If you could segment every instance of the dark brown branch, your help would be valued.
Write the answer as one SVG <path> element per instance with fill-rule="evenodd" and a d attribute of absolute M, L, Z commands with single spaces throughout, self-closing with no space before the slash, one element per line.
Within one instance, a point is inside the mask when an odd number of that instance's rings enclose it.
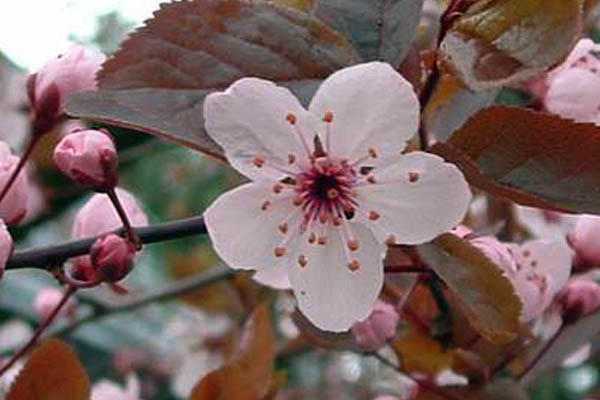
<path fill-rule="evenodd" d="M 15 252 L 9 259 L 5 269 L 35 268 L 49 270 L 63 263 L 69 258 L 88 254 L 90 248 L 97 238 L 87 238 L 51 246 L 19 251 Z M 183 219 L 141 228 L 134 228 L 144 244 L 166 241 L 198 234 L 206 234 L 207 230 L 202 217 L 192 217 L 194 218 Z M 119 230 L 118 233 L 122 234 L 122 230 Z"/>

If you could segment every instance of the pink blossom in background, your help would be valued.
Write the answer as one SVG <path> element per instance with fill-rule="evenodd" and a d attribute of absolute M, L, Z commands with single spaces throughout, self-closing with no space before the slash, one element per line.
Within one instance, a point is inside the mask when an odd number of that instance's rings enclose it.
<path fill-rule="evenodd" d="M 80 239 L 89 237 L 93 237 L 119 229 L 123 224 L 107 195 L 99 193 L 92 196 L 76 215 L 73 224 L 71 235 L 72 239 Z M 148 218 L 133 195 L 124 189 L 117 188 L 116 193 L 133 227 L 140 227 L 148 225 Z M 81 272 L 85 276 L 90 277 L 86 274 L 92 271 L 89 256 L 81 256 L 74 259 L 75 266 L 75 270 Z"/>
<path fill-rule="evenodd" d="M 355 339 L 362 349 L 366 351 L 375 351 L 384 345 L 395 336 L 397 327 L 400 319 L 399 314 L 393 306 L 382 301 L 378 300 L 375 304 L 374 308 L 368 318 L 354 323 L 351 329 Z"/>
<path fill-rule="evenodd" d="M 114 141 L 108 132 L 97 130 L 82 130 L 71 133 L 64 137 L 54 149 L 53 158 L 55 165 L 66 175 L 79 184 L 85 187 L 90 187 L 98 191 L 105 191 L 114 188 L 118 182 L 118 156 Z"/>
<path fill-rule="evenodd" d="M 594 312 L 600 308 L 600 285 L 594 281 L 582 279 L 572 279 L 562 290 L 559 295 L 557 300 L 562 309 L 563 318 L 567 323 L 576 321 Z"/>
<path fill-rule="evenodd" d="M 134 374 L 127 375 L 126 384 L 124 388 L 115 382 L 107 380 L 102 380 L 94 384 L 92 388 L 91 400 L 141 400 L 141 390 L 139 380 Z"/>
<path fill-rule="evenodd" d="M 529 88 L 534 98 L 539 99 L 546 110 L 552 113 L 581 122 L 600 123 L 600 45 L 596 44 L 590 39 L 585 38 L 580 40 L 565 62 L 544 76 L 537 78 L 529 83 Z"/>
<path fill-rule="evenodd" d="M 7 261 L 13 251 L 14 244 L 11 236 L 8 231 L 6 226 L 2 220 L 0 220 L 0 278 L 2 277 L 4 272 Z"/>
<path fill-rule="evenodd" d="M 90 249 L 90 256 L 92 267 L 97 275 L 105 282 L 116 282 L 124 278 L 132 269 L 136 253 L 135 246 L 131 241 L 115 234 L 109 234 L 96 240 Z"/>
<path fill-rule="evenodd" d="M 79 45 L 74 45 L 62 55 L 50 61 L 41 68 L 35 75 L 34 83 L 30 101 L 34 108 L 38 107 L 43 98 L 48 92 L 51 86 L 55 86 L 59 99 L 59 103 L 56 115 L 63 114 L 65 103 L 69 95 L 75 92 L 89 90 L 93 90 L 97 87 L 96 80 L 96 75 L 106 58 L 103 53 L 87 49 Z"/>
<path fill-rule="evenodd" d="M 567 235 L 569 244 L 575 252 L 574 268 L 587 268 L 600 267 L 600 217 L 593 215 L 580 215 L 572 232 Z"/>
<path fill-rule="evenodd" d="M 60 302 L 64 295 L 63 291 L 59 289 L 51 287 L 47 287 L 38 291 L 35 297 L 33 307 L 38 318 L 42 321 L 46 319 L 52 312 Z M 57 315 L 57 317 L 64 317 L 74 313 L 76 306 L 76 302 L 74 298 L 70 298 L 67 302 L 61 309 Z"/>
<path fill-rule="evenodd" d="M 203 214 L 216 252 L 230 267 L 238 269 L 256 269 L 262 283 L 276 285 L 288 278 L 303 313 L 319 328 L 332 331 L 348 330 L 355 321 L 368 317 L 384 283 L 382 260 L 388 243 L 418 244 L 427 241 L 457 225 L 463 218 L 471 198 L 471 192 L 461 172 L 454 166 L 433 155 L 421 152 L 401 154 L 407 142 L 417 130 L 419 122 L 419 105 L 412 86 L 387 63 L 374 62 L 346 68 L 336 72 L 323 82 L 306 111 L 289 90 L 262 79 L 243 77 L 223 92 L 209 94 L 204 105 L 207 132 L 224 150 L 231 165 L 254 181 L 224 194 Z M 444 198 L 444 206 L 440 207 L 439 198 Z"/>
<path fill-rule="evenodd" d="M 28 197 L 30 189 L 29 180 L 27 176 L 27 171 L 23 170 L 18 176 L 6 196 L 0 204 L 0 218 L 8 225 L 13 225 L 18 223 L 26 216 L 27 212 Z M 13 155 L 9 147 L 6 143 L 0 141 L 0 190 L 4 187 L 19 162 L 19 157 Z"/>

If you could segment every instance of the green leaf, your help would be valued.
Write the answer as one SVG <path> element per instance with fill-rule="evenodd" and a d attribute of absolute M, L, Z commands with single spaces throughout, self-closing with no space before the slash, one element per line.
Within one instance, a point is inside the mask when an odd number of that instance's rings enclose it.
<path fill-rule="evenodd" d="M 454 23 L 441 44 L 441 49 L 444 62 L 456 73 L 467 86 L 474 90 L 498 87 L 515 83 L 533 76 L 557 64 L 565 58 L 571 50 L 579 37 L 582 25 L 583 15 L 581 0 L 483 0 L 474 2 Z"/>
<path fill-rule="evenodd" d="M 105 63 L 99 75 L 100 91 L 76 94 L 69 100 L 67 108 L 70 115 L 138 130 L 186 145 L 214 156 L 222 156 L 222 151 L 205 132 L 202 116 L 203 99 L 209 91 L 225 89 L 232 82 L 244 76 L 256 76 L 288 84 L 306 99 L 311 97 L 316 87 L 316 80 L 323 78 L 340 68 L 360 62 L 360 58 L 347 39 L 315 18 L 292 8 L 278 6 L 266 1 L 218 0 L 194 0 L 165 4 L 147 23 L 124 42 L 121 49 Z"/>
<path fill-rule="evenodd" d="M 600 212 L 600 128 L 592 124 L 578 123 L 552 115 L 525 109 L 502 106 L 496 106 L 484 110 L 473 117 L 444 144 L 439 144 L 432 147 L 433 152 L 458 165 L 472 185 L 492 194 L 509 199 L 519 204 L 556 210 L 597 214 Z"/>
<path fill-rule="evenodd" d="M 464 240 L 452 234 L 443 234 L 434 241 L 419 246 L 418 251 L 423 260 L 427 263 L 444 282 L 456 298 L 473 327 L 491 342 L 504 343 L 511 341 L 517 336 L 520 326 L 519 322 L 522 306 L 509 280 L 502 274 L 501 269 L 492 262 L 478 249 Z"/>

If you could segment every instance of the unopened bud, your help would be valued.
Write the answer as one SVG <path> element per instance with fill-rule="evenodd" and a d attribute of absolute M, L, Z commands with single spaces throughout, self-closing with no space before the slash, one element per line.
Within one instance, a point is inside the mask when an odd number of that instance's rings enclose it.
<path fill-rule="evenodd" d="M 63 114 L 66 101 L 69 95 L 75 92 L 87 90 L 92 90 L 96 88 L 96 81 L 95 76 L 106 57 L 101 53 L 87 50 L 81 46 L 74 45 L 66 53 L 46 63 L 37 73 L 30 75 L 26 85 L 29 99 L 34 116 L 34 130 L 38 133 L 43 133 L 51 128 L 57 122 L 59 117 Z"/>
<path fill-rule="evenodd" d="M 8 259 L 12 253 L 13 249 L 13 241 L 11 236 L 2 220 L 0 220 L 0 278 L 2 277 L 5 269 L 6 264 Z"/>
<path fill-rule="evenodd" d="M 578 218 L 573 231 L 567 235 L 568 243 L 575 252 L 574 267 L 580 269 L 586 269 L 600 266 L 600 245 L 597 240 L 600 234 L 600 217 L 592 215 L 583 215 Z"/>
<path fill-rule="evenodd" d="M 96 240 L 90 250 L 90 254 L 92 265 L 98 277 L 107 282 L 116 282 L 124 278 L 131 270 L 133 266 L 136 252 L 134 244 L 128 240 L 115 234 L 108 234 Z"/>
<path fill-rule="evenodd" d="M 561 306 L 564 323 L 572 323 L 594 312 L 600 308 L 600 285 L 593 281 L 579 279 L 575 279 L 568 283 L 559 294 L 557 298 L 557 302 Z"/>
<path fill-rule="evenodd" d="M 25 171 L 21 171 L 16 178 L 5 197 L 0 204 L 0 218 L 8 225 L 13 225 L 18 223 L 26 216 L 27 212 L 28 199 L 32 189 Z M 18 165 L 20 160 L 17 156 L 13 155 L 8 145 L 4 142 L 0 141 L 0 192 L 8 182 Z"/>
<path fill-rule="evenodd" d="M 387 341 L 391 339 L 395 336 L 397 327 L 399 320 L 399 315 L 394 307 L 381 301 L 377 301 L 373 310 L 369 316 L 364 320 L 355 323 L 351 328 L 354 338 L 363 350 L 368 351 L 374 351 L 385 345 Z"/>
<path fill-rule="evenodd" d="M 104 192 L 114 188 L 118 182 L 118 159 L 116 147 L 108 132 L 95 130 L 84 130 L 75 132 L 65 136 L 55 148 L 53 158 L 56 165 L 61 171 L 82 186 L 90 187 L 97 191 Z"/>

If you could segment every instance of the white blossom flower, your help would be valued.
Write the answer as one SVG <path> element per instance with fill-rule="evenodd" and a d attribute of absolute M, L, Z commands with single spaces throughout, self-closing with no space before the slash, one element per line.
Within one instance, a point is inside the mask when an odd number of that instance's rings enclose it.
<path fill-rule="evenodd" d="M 302 311 L 319 328 L 334 331 L 347 330 L 355 321 L 368 317 L 382 286 L 383 276 L 382 260 L 388 243 L 417 244 L 425 242 L 450 229 L 462 220 L 471 198 L 469 187 L 459 170 L 436 156 L 422 152 L 402 153 L 408 141 L 417 130 L 419 122 L 419 104 L 411 85 L 387 63 L 373 62 L 342 69 L 323 81 L 307 111 L 287 89 L 258 78 L 244 78 L 235 82 L 225 92 L 209 94 L 204 105 L 207 132 L 224 150 L 230 164 L 253 181 L 223 195 L 205 212 L 205 219 L 215 250 L 223 260 L 233 268 L 257 270 L 256 280 L 278 287 L 292 286 Z"/>

